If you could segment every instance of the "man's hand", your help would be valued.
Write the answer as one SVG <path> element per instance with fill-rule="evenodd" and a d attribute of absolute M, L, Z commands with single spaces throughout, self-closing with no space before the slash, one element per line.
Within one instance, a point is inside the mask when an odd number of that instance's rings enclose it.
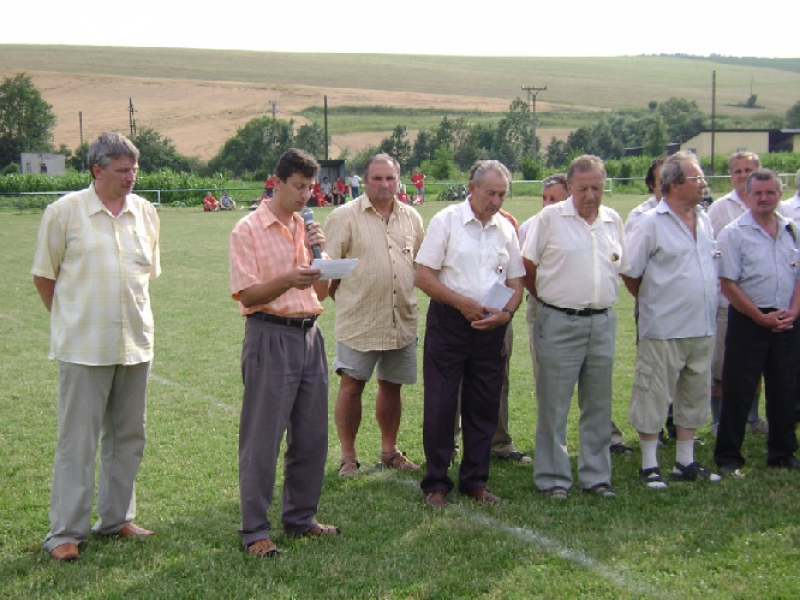
<path fill-rule="evenodd" d="M 476 301 L 466 297 L 460 296 L 456 307 L 468 321 L 472 323 L 486 319 L 486 314 L 487 312 L 481 304 Z"/>
<path fill-rule="evenodd" d="M 305 244 L 308 249 L 311 250 L 312 246 L 318 244 L 322 250 L 326 240 L 325 236 L 319 224 L 315 222 L 311 224 L 306 232 L 305 240 Z"/>
<path fill-rule="evenodd" d="M 773 332 L 777 333 L 787 331 L 793 328 L 793 325 L 796 317 L 790 310 L 779 310 L 764 314 L 759 324 Z"/>
<path fill-rule="evenodd" d="M 508 312 L 490 308 L 482 308 L 484 312 L 482 319 L 471 322 L 471 326 L 477 330 L 488 331 L 506 324 L 511 321 L 511 316 Z"/>
<path fill-rule="evenodd" d="M 321 272 L 320 270 L 307 265 L 299 265 L 290 272 L 289 277 L 290 288 L 296 288 L 302 290 L 308 288 L 321 278 Z"/>

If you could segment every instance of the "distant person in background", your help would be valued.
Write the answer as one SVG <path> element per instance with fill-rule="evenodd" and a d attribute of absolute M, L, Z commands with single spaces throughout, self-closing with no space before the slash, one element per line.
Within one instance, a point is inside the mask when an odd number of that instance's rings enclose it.
<path fill-rule="evenodd" d="M 737 152 L 730 155 L 728 160 L 729 172 L 734 189 L 728 194 L 713 202 L 707 213 L 714 229 L 715 238 L 719 238 L 723 228 L 738 218 L 748 210 L 746 202 L 746 183 L 750 174 L 761 167 L 761 162 L 757 154 L 750 152 Z M 725 339 L 727 330 L 729 301 L 720 290 L 719 305 L 717 315 L 717 329 L 714 361 L 712 366 L 713 380 L 711 395 L 711 421 L 710 432 L 716 436 L 721 412 L 721 405 L 724 400 L 722 390 L 723 367 L 725 351 Z M 755 391 L 747 424 L 747 430 L 752 433 L 768 435 L 769 422 L 759 417 L 759 403 L 761 388 L 760 383 Z"/>
<path fill-rule="evenodd" d="M 361 178 L 353 172 L 351 172 L 348 179 L 349 184 L 351 192 L 351 199 L 354 200 L 360 196 L 360 188 Z"/>
<path fill-rule="evenodd" d="M 334 198 L 334 205 L 338 206 L 344 204 L 345 199 L 346 195 L 346 186 L 343 180 L 339 177 L 337 177 L 334 182 L 333 186 Z"/>
<path fill-rule="evenodd" d="M 264 190 L 267 198 L 271 198 L 273 196 L 275 184 L 275 179 L 274 175 L 270 175 L 265 182 L 265 186 Z"/>
<path fill-rule="evenodd" d="M 204 212 L 216 212 L 220 210 L 219 201 L 212 195 L 211 191 L 207 191 L 203 199 L 203 208 Z"/>
<path fill-rule="evenodd" d="M 226 190 L 224 190 L 222 195 L 219 201 L 221 211 L 222 210 L 235 210 L 236 204 L 234 200 L 230 196 Z"/>
<path fill-rule="evenodd" d="M 327 177 L 323 177 L 323 179 L 320 185 L 320 192 L 324 197 L 324 202 L 327 204 L 333 204 L 333 187 L 331 183 Z"/>
<path fill-rule="evenodd" d="M 50 529 L 43 546 L 56 561 L 77 560 L 79 547 L 88 537 L 94 491 L 97 448 L 100 443 L 100 465 L 97 500 L 98 519 L 91 531 L 121 538 L 154 534 L 132 523 L 136 510 L 134 482 L 145 447 L 145 413 L 147 385 L 152 361 L 154 324 L 149 294 L 149 282 L 160 275 L 159 220 L 152 203 L 132 193 L 137 175 L 139 151 L 123 134 L 105 132 L 89 146 L 88 156 L 92 182 L 88 189 L 68 194 L 47 207 L 42 218 L 32 272 L 34 284 L 51 316 L 51 338 L 50 357 L 58 360 L 58 435 L 50 503 Z"/>
<path fill-rule="evenodd" d="M 415 169 L 411 179 L 415 186 L 417 195 L 424 199 L 425 194 L 424 187 L 424 182 L 426 177 L 419 169 Z"/>

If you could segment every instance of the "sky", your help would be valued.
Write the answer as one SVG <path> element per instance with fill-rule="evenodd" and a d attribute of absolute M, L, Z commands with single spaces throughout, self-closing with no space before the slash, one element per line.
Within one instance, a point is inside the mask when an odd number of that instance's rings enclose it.
<path fill-rule="evenodd" d="M 669 53 L 772 57 L 799 57 L 800 50 L 791 35 L 798 22 L 797 0 L 769 0 L 736 6 L 735 0 L 677 3 L 630 0 L 583 1 L 487 0 L 404 0 L 400 2 L 372 2 L 361 0 L 302 0 L 298 2 L 238 0 L 185 3 L 168 0 L 135 0 L 121 5 L 65 2 L 61 0 L 38 0 L 32 3 L 16 2 L 3 8 L 4 26 L 0 31 L 0 44 L 45 44 L 233 49 L 282 52 L 377 53 L 485 56 L 614 56 Z M 751 15 L 742 8 L 750 6 L 759 24 L 751 27 Z"/>

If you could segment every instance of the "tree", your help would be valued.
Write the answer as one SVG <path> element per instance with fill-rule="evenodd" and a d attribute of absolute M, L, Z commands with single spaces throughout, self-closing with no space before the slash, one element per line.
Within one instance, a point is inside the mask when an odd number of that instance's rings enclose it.
<path fill-rule="evenodd" d="M 434 134 L 430 131 L 424 130 L 420 130 L 414 143 L 411 159 L 406 167 L 408 169 L 412 169 L 419 166 L 425 161 L 433 159 L 435 147 L 434 142 Z"/>
<path fill-rule="evenodd" d="M 785 119 L 787 120 L 785 124 L 787 128 L 791 128 L 793 129 L 800 128 L 800 101 L 797 101 L 791 108 L 787 110 Z"/>
<path fill-rule="evenodd" d="M 412 147 L 407 134 L 407 128 L 403 125 L 396 125 L 391 135 L 387 138 L 383 139 L 379 147 L 381 152 L 388 154 L 397 160 L 401 164 L 401 169 L 405 167 L 411 157 L 412 151 Z"/>
<path fill-rule="evenodd" d="M 430 174 L 434 178 L 444 181 L 448 180 L 456 173 L 456 168 L 454 163 L 452 150 L 443 146 L 435 150 L 434 159 L 423 165 L 424 170 Z"/>
<path fill-rule="evenodd" d="M 560 140 L 553 136 L 547 148 L 546 157 L 546 166 L 553 168 L 560 168 L 566 165 L 569 154 L 569 147 L 565 140 Z"/>
<path fill-rule="evenodd" d="M 163 137 L 161 133 L 150 127 L 139 127 L 136 136 L 131 140 L 136 146 L 140 153 L 138 162 L 140 170 L 145 173 L 155 172 L 164 169 L 176 171 L 191 171 L 190 159 L 180 154 L 169 137 Z"/>
<path fill-rule="evenodd" d="M 297 148 L 301 149 L 320 159 L 324 158 L 325 154 L 325 131 L 320 125 L 314 123 L 301 125 L 294 138 L 293 145 Z"/>
<path fill-rule="evenodd" d="M 22 152 L 48 152 L 52 150 L 51 139 L 51 132 L 57 121 L 50 104 L 45 101 L 29 76 L 24 72 L 12 77 L 5 78 L 0 86 L 0 168 L 18 160 Z"/>
<path fill-rule="evenodd" d="M 235 136 L 226 141 L 222 149 L 209 163 L 209 169 L 213 172 L 222 172 L 240 176 L 246 173 L 257 178 L 266 178 L 274 169 L 280 156 L 293 145 L 293 122 L 274 119 L 268 116 L 253 119 L 237 131 Z"/>
<path fill-rule="evenodd" d="M 510 104 L 508 113 L 498 122 L 494 152 L 495 156 L 512 171 L 518 169 L 523 159 L 532 149 L 531 125 L 530 110 L 527 103 L 518 97 Z"/>
<path fill-rule="evenodd" d="M 664 127 L 663 118 L 658 114 L 648 126 L 646 130 L 644 148 L 644 153 L 652 157 L 657 157 L 661 155 L 665 152 L 667 141 Z"/>
<path fill-rule="evenodd" d="M 674 97 L 658 105 L 656 112 L 662 116 L 667 137 L 670 142 L 684 142 L 707 128 L 707 116 L 700 108 L 697 101 Z"/>

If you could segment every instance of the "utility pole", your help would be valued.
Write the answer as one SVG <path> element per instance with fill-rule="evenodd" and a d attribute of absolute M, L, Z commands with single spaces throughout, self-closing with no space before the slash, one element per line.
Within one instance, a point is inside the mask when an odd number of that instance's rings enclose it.
<path fill-rule="evenodd" d="M 536 136 L 537 121 L 536 112 L 536 101 L 538 92 L 547 90 L 547 86 L 538 88 L 534 86 L 522 86 L 521 89 L 527 91 L 528 97 L 528 102 L 530 105 L 532 100 L 532 156 L 533 160 L 537 159 L 538 152 Z"/>
<path fill-rule="evenodd" d="M 84 148 L 83 122 L 82 115 L 82 111 L 79 111 L 79 119 L 80 141 L 79 151 L 80 153 L 80 169 L 82 173 L 85 169 L 85 160 L 86 158 Z"/>
<path fill-rule="evenodd" d="M 329 160 L 328 135 L 328 100 L 327 95 L 324 95 L 324 152 L 325 160 Z"/>
<path fill-rule="evenodd" d="M 712 83 L 711 106 L 711 158 L 710 173 L 711 175 L 715 174 L 714 162 L 715 154 L 715 109 L 716 103 L 715 99 L 716 89 L 716 71 L 712 71 Z"/>
<path fill-rule="evenodd" d="M 276 107 L 279 101 L 272 99 L 268 101 L 271 106 L 272 118 L 275 119 L 276 117 Z"/>
<path fill-rule="evenodd" d="M 133 100 L 132 102 L 132 97 L 129 97 L 129 111 L 130 133 L 132 138 L 136 138 L 136 124 L 134 114 L 135 110 Z"/>

